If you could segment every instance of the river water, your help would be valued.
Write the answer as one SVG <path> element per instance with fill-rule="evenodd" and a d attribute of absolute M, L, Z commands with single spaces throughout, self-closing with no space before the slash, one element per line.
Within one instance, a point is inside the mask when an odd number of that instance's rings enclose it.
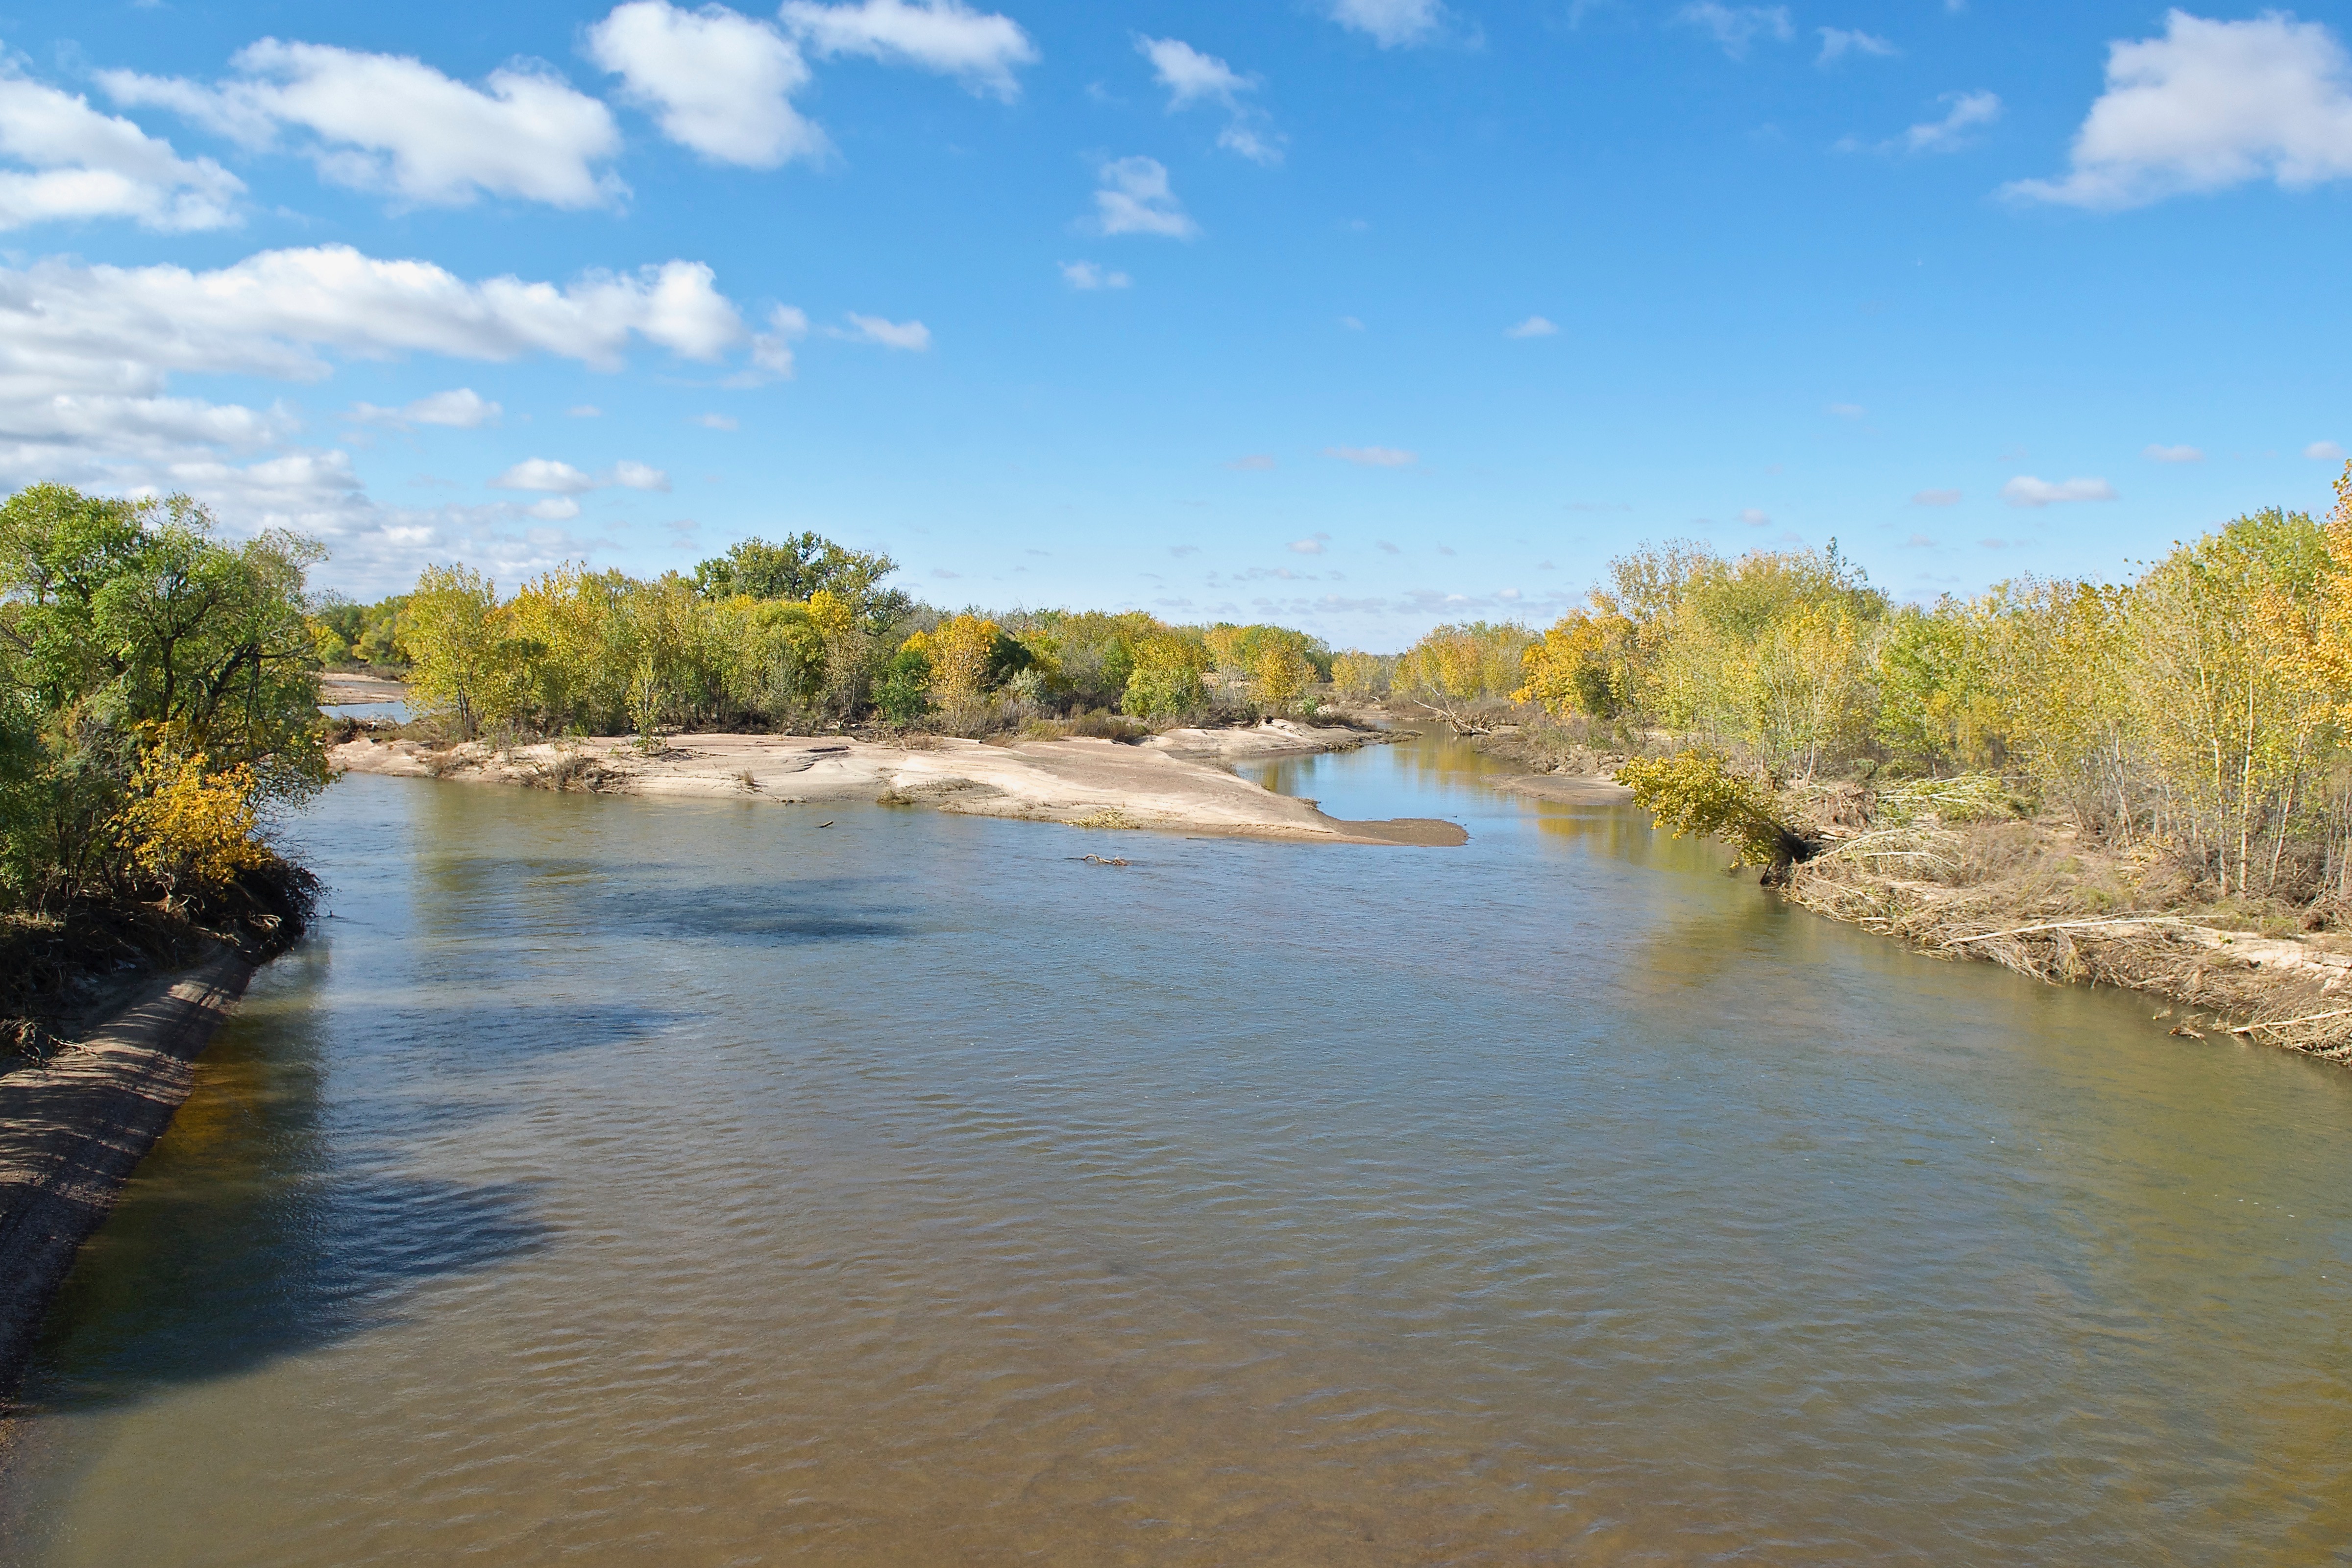
<path fill-rule="evenodd" d="M 270 967 L 202 1063 L 200 1087 L 76 1271 L 46 1337 L 0 1487 L 0 1559 L 13 1564 L 742 1563 L 2279 1563 L 2343 1561 L 2352 1539 L 2352 1073 L 2272 1050 L 2168 1037 L 2143 998 L 2043 988 L 1988 966 L 1942 964 L 1782 906 L 1625 809 L 1522 803 L 1485 790 L 1475 753 L 1431 741 L 1265 769 L 1339 816 L 1455 816 L 1474 836 L 1462 849 L 1314 847 L 1120 834 L 893 810 L 610 800 L 357 776 L 340 783 L 293 832 L 333 889 L 321 935 Z"/>

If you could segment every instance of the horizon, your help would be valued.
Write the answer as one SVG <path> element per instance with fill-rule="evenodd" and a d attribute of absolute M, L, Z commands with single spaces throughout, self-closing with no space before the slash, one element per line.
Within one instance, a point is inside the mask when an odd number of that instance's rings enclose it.
<path fill-rule="evenodd" d="M 1941 3 L 1843 6 L 1592 3 L 1528 9 L 1366 0 L 1247 10 L 859 3 L 688 10 L 635 5 L 340 16 L 131 5 L 10 30 L 0 87 L 0 310 L 9 323 L 7 481 L 194 494 L 236 531 L 290 525 L 326 542 L 319 585 L 365 600 L 404 590 L 425 562 L 465 562 L 504 584 L 567 559 L 648 576 L 803 529 L 898 558 L 905 588 L 929 603 L 1149 611 L 1171 622 L 1280 621 L 1341 647 L 1398 647 L 1441 621 L 1554 619 L 1632 545 L 1687 537 L 1718 550 L 1839 547 L 1899 601 L 1971 592 L 2022 573 L 2105 576 L 2264 506 L 2323 512 L 2347 434 L 2325 367 L 2342 354 L 2319 322 L 2352 170 L 2352 72 L 2336 13 Z"/>

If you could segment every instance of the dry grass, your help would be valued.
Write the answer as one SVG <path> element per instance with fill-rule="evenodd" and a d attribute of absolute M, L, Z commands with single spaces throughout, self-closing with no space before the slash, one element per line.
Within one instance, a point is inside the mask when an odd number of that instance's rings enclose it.
<path fill-rule="evenodd" d="M 2173 856 L 2153 846 L 2117 847 L 2088 844 L 2052 823 L 2019 820 L 1948 824 L 1924 813 L 1911 821 L 1836 831 L 1827 853 L 1795 870 L 1787 895 L 1808 909 L 1895 937 L 1935 956 L 1991 961 L 2050 982 L 2116 985 L 2158 995 L 2182 1009 L 2175 1031 L 2197 1037 L 2222 1029 L 2323 1057 L 2352 1059 L 2352 963 L 2336 942 L 2299 937 L 2312 912 L 2269 901 L 2219 899 Z"/>

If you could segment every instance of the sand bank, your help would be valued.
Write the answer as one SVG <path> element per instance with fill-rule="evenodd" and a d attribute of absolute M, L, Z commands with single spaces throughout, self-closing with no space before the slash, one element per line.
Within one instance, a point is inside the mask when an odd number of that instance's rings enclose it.
<path fill-rule="evenodd" d="M 1221 763 L 1349 748 L 1389 739 L 1382 734 L 1275 721 L 1243 729 L 1178 730 L 1133 744 L 1079 738 L 1002 744 L 926 737 L 909 745 L 843 738 L 698 733 L 669 737 L 660 752 L 643 752 L 633 739 L 610 737 L 521 746 L 496 753 L 479 743 L 450 748 L 362 736 L 331 750 L 331 761 L 338 770 L 470 782 L 799 805 L 868 802 L 1080 826 L 1337 843 L 1455 845 L 1468 837 L 1458 825 L 1431 818 L 1359 824 L 1326 816 L 1311 802 L 1277 795 L 1235 775 Z"/>
<path fill-rule="evenodd" d="M 109 1214 L 124 1182 L 162 1133 L 193 1087 L 194 1059 L 242 995 L 254 966 L 235 952 L 226 952 L 176 978 L 159 978 L 114 1018 L 44 1065 L 0 1077 L 0 1401 L 13 1395 L 46 1311 L 81 1244 Z"/>

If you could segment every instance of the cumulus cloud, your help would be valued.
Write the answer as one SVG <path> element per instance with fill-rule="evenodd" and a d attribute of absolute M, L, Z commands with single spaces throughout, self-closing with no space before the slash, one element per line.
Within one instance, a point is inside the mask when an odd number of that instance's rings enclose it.
<path fill-rule="evenodd" d="M 1861 31 L 1823 26 L 1816 29 L 1822 42 L 1816 64 L 1828 65 L 1851 54 L 1864 55 L 1885 58 L 1899 54 L 1899 49 L 1888 40 Z"/>
<path fill-rule="evenodd" d="M 1065 281 L 1073 289 L 1084 291 L 1124 289 L 1129 287 L 1131 280 L 1124 271 L 1108 270 L 1091 261 L 1083 260 L 1058 264 Z"/>
<path fill-rule="evenodd" d="M 820 156 L 829 145 L 822 131 L 796 111 L 790 96 L 807 83 L 811 74 L 797 47 L 770 25 L 713 4 L 693 13 L 659 0 L 629 0 L 588 31 L 588 52 L 604 70 L 623 76 L 628 98 L 653 110 L 664 135 L 716 161 L 756 168 L 773 168 L 793 158 Z"/>
<path fill-rule="evenodd" d="M 826 5 L 805 0 L 786 0 L 780 14 L 786 26 L 819 56 L 859 55 L 961 79 L 975 92 L 992 94 L 1009 101 L 1019 95 L 1013 69 L 1037 60 L 1037 50 L 1018 25 L 1003 15 L 977 13 L 958 0 L 861 0 L 855 4 Z"/>
<path fill-rule="evenodd" d="M 488 482 L 490 488 L 564 494 L 584 493 L 596 488 L 596 480 L 585 472 L 560 460 L 541 458 L 530 458 L 517 463 Z"/>
<path fill-rule="evenodd" d="M 2144 456 L 2153 461 L 2176 464 L 2200 462 L 2205 458 L 2205 453 L 2195 446 L 2184 445 L 2168 446 L 2158 444 L 2152 444 L 2144 448 Z"/>
<path fill-rule="evenodd" d="M 2329 461 L 2344 461 L 2347 456 L 2346 448 L 2331 439 L 2313 443 L 2305 447 L 2303 455 L 2308 459 Z"/>
<path fill-rule="evenodd" d="M 2031 476 L 2018 476 L 2005 483 L 2000 492 L 2002 500 L 2011 506 L 2036 509 L 2056 503 L 2110 500 L 2117 499 L 2116 491 L 2102 478 L 2074 478 L 2053 483 Z"/>
<path fill-rule="evenodd" d="M 1292 542 L 1286 546 L 1289 551 L 1303 554 L 1318 555 L 1324 553 L 1326 545 L 1331 536 L 1327 532 L 1318 532 L 1308 537 Z"/>
<path fill-rule="evenodd" d="M 1324 455 L 1359 466 L 1380 468 L 1402 468 L 1417 461 L 1417 454 L 1412 451 L 1377 446 L 1357 447 L 1336 446 L 1324 448 Z"/>
<path fill-rule="evenodd" d="M 593 475 L 561 460 L 533 458 L 519 462 L 487 482 L 489 488 L 546 493 L 568 497 L 614 486 L 642 490 L 667 491 L 671 485 L 666 471 L 636 461 L 622 460 L 600 477 Z M 576 515 L 576 504 L 572 510 L 560 515 Z"/>
<path fill-rule="evenodd" d="M 922 321 L 893 322 L 885 318 L 849 312 L 845 317 L 850 324 L 847 329 L 835 329 L 834 335 L 851 341 L 864 342 L 902 351 L 925 352 L 930 346 L 931 333 Z"/>
<path fill-rule="evenodd" d="M 1168 109 L 1171 113 L 1200 102 L 1223 107 L 1230 120 L 1217 140 L 1220 146 L 1264 164 L 1277 163 L 1283 158 L 1278 137 L 1263 129 L 1263 113 L 1240 100 L 1242 94 L 1254 90 L 1256 82 L 1234 71 L 1223 58 L 1208 55 L 1176 38 L 1138 37 L 1137 47 L 1152 64 L 1155 79 L 1169 92 Z"/>
<path fill-rule="evenodd" d="M 604 368 L 616 368 L 633 337 L 693 360 L 717 360 L 745 335 L 737 309 L 715 289 L 708 265 L 676 260 L 631 274 L 591 273 L 567 287 L 506 277 L 470 283 L 429 262 L 373 258 L 345 245 L 261 252 L 226 268 L 198 273 L 173 265 L 125 268 L 51 258 L 21 269 L 0 268 L 0 387 L 33 378 L 65 390 L 155 388 L 171 370 L 314 380 L 330 374 L 322 347 L 370 358 L 420 351 L 474 360 L 504 361 L 540 352 Z"/>
<path fill-rule="evenodd" d="M 1237 95 L 1253 88 L 1251 80 L 1234 71 L 1223 58 L 1208 55 L 1178 39 L 1138 37 L 1137 47 L 1151 63 L 1157 81 L 1170 92 L 1169 109 L 1173 111 L 1204 100 L 1231 110 L 1239 107 Z"/>
<path fill-rule="evenodd" d="M 1329 14 L 1334 22 L 1367 35 L 1383 48 L 1406 47 L 1429 41 L 1439 36 L 1447 16 L 1440 0 L 1331 0 Z"/>
<path fill-rule="evenodd" d="M 271 146 L 282 129 L 310 132 L 300 146 L 326 179 L 356 188 L 385 191 L 407 203 L 463 205 L 488 193 L 575 208 L 608 204 L 625 192 L 616 178 L 593 167 L 618 152 L 621 138 L 604 104 L 579 92 L 544 65 L 522 62 L 490 73 L 485 90 L 451 79 L 415 58 L 264 38 L 232 58 L 238 77 L 214 86 L 125 71 L 99 72 L 99 82 L 118 103 L 165 107 L 255 148 Z"/>
<path fill-rule="evenodd" d="M 581 508 L 577 500 L 568 497 L 555 497 L 528 504 L 522 510 L 524 515 L 540 521 L 567 521 L 580 516 Z"/>
<path fill-rule="evenodd" d="M 0 168 L 0 230 L 52 221 L 127 218 L 154 231 L 183 232 L 228 226 L 236 223 L 236 201 L 244 184 L 209 158 L 182 159 L 163 139 L 152 137 L 131 121 L 94 110 L 85 99 L 26 78 L 0 54 L 0 157 L 19 167 Z"/>
<path fill-rule="evenodd" d="M 2110 43 L 2104 90 L 2074 139 L 2068 174 L 2059 179 L 2018 181 L 2002 188 L 2011 198 L 2108 210 L 2141 205 L 2180 194 L 2213 191 L 2265 178 L 2294 190 L 2352 176 L 2352 62 L 2327 26 L 2273 11 L 2242 21 L 2210 21 L 2174 8 L 2161 37 Z"/>
<path fill-rule="evenodd" d="M 1962 498 L 1962 491 L 1951 489 L 1930 489 L 1918 491 L 1911 498 L 1913 504 L 1932 507 L 1942 507 L 1957 504 Z"/>
<path fill-rule="evenodd" d="M 1751 508 L 1742 510 L 1738 515 L 1739 521 L 1746 526 L 1756 527 L 1768 526 L 1773 520 L 1761 510 Z"/>
<path fill-rule="evenodd" d="M 1728 6 L 1717 0 L 1698 0 L 1682 6 L 1675 15 L 1675 20 L 1706 32 L 1734 59 L 1744 58 L 1752 44 L 1759 38 L 1785 42 L 1794 37 L 1794 26 L 1785 5 L 1759 6 Z"/>
<path fill-rule="evenodd" d="M 681 262 L 625 275 L 594 274 L 565 286 L 509 278 L 469 282 L 425 262 L 377 260 L 344 247 L 265 252 L 217 270 L 91 266 L 60 258 L 0 271 L 0 483 L 48 479 L 112 492 L 184 489 L 212 504 L 238 527 L 291 527 L 331 542 L 338 585 L 386 591 L 413 577 L 420 562 L 460 552 L 481 564 L 531 571 L 583 552 L 582 542 L 528 524 L 562 521 L 550 510 L 533 517 L 518 501 L 423 511 L 379 505 L 366 496 L 343 451 L 297 448 L 300 420 L 281 404 L 261 408 L 173 395 L 173 374 L 245 375 L 311 383 L 331 375 L 336 358 L 431 353 L 496 362 L 542 353 L 600 367 L 617 366 L 632 342 L 651 342 L 691 358 L 718 358 L 745 336 L 734 307 L 714 290 L 709 268 Z M 497 406 L 463 387 L 376 415 L 415 424 L 487 419 Z"/>
<path fill-rule="evenodd" d="M 1505 330 L 1504 335 L 1512 339 L 1527 339 L 1554 335 L 1559 331 L 1556 324 L 1540 315 L 1533 315 Z"/>
<path fill-rule="evenodd" d="M 382 407 L 363 402 L 355 404 L 347 417 L 359 423 L 405 428 L 419 425 L 471 429 L 498 424 L 503 413 L 500 404 L 484 398 L 468 387 L 433 394 L 398 408 Z"/>
<path fill-rule="evenodd" d="M 1104 163 L 1098 171 L 1099 187 L 1095 194 L 1097 211 L 1094 226 L 1101 235 L 1139 234 L 1189 239 L 1199 235 L 1199 227 L 1172 192 L 1165 166 L 1150 157 L 1136 156 Z"/>

